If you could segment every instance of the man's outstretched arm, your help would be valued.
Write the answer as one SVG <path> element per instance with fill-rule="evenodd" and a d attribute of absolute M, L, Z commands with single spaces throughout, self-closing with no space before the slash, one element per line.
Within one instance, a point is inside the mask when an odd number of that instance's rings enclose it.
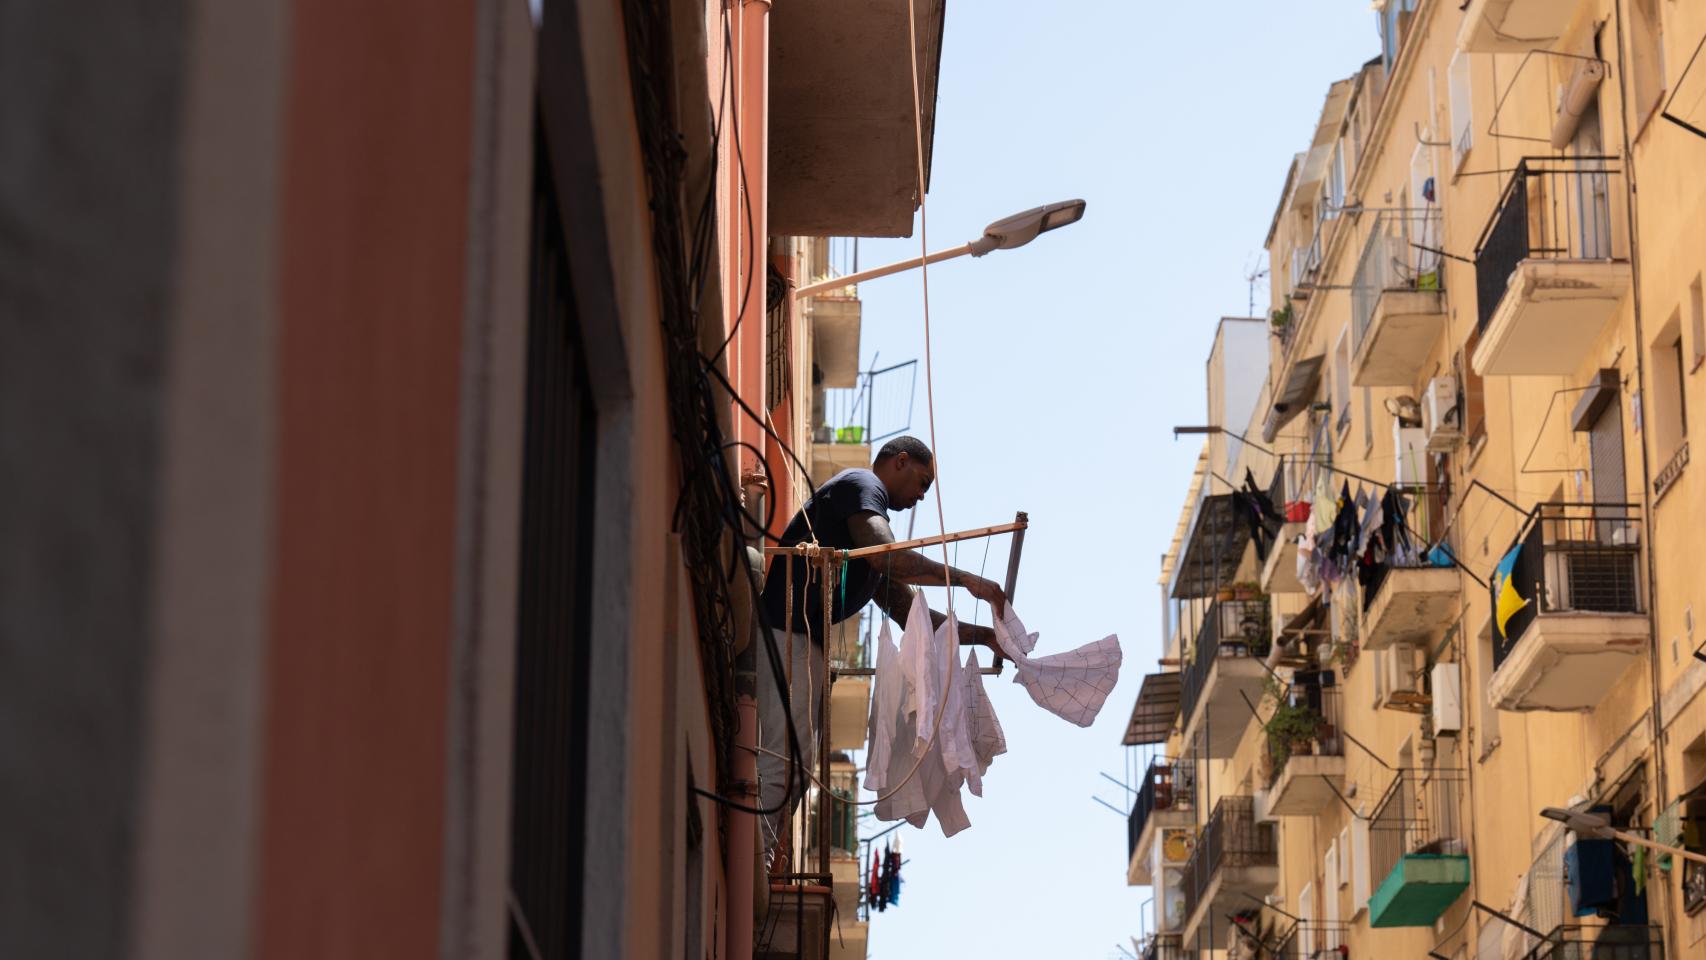
<path fill-rule="evenodd" d="M 955 585 L 961 586 L 992 605 L 999 616 L 1005 599 L 1003 590 L 992 581 L 930 560 L 912 551 L 899 550 L 873 560 L 870 565 L 883 576 L 876 598 L 880 606 L 904 628 L 912 607 L 915 590 L 908 584 L 932 585 L 943 584 L 948 576 L 953 576 Z M 849 526 L 855 544 L 862 547 L 895 542 L 886 519 L 874 513 L 861 513 L 850 519 Z M 1003 656 L 996 642 L 992 628 L 962 622 L 959 626 L 961 643 L 987 646 L 997 656 Z M 939 626 L 947 619 L 943 613 L 931 609 L 932 626 Z"/>
<path fill-rule="evenodd" d="M 979 599 L 989 603 L 998 616 L 1003 612 L 1005 599 L 1003 589 L 991 580 L 929 559 L 916 551 L 899 550 L 869 559 L 870 566 L 889 580 L 901 584 L 924 586 L 947 585 L 963 587 Z M 849 533 L 856 546 L 863 547 L 894 543 L 895 538 L 886 518 L 874 512 L 860 512 L 848 519 Z"/>

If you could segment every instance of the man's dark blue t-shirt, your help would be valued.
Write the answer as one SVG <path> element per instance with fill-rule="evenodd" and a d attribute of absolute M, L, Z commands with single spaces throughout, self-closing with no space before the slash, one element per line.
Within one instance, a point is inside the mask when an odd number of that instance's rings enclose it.
<path fill-rule="evenodd" d="M 856 468 L 842 471 L 817 488 L 816 495 L 809 499 L 784 530 L 780 544 L 786 547 L 809 541 L 814 532 L 820 545 L 837 549 L 851 549 L 855 546 L 848 528 L 848 519 L 866 511 L 887 518 L 889 504 L 887 489 L 870 469 Z M 832 584 L 831 622 L 839 622 L 858 613 L 875 595 L 882 578 L 865 560 L 853 559 L 845 565 L 845 586 Z M 808 563 L 799 557 L 788 558 L 793 565 L 794 604 L 794 632 L 809 632 L 814 642 L 820 643 L 823 619 L 822 592 L 817 582 L 806 590 Z M 774 628 L 782 627 L 786 613 L 787 569 L 780 557 L 771 563 L 763 595 L 768 621 Z"/>

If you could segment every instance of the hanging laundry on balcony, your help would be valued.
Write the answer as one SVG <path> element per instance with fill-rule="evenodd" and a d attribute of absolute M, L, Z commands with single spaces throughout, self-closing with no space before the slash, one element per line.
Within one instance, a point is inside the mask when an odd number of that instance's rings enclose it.
<path fill-rule="evenodd" d="M 1081 727 L 1090 726 L 1116 683 L 1122 656 L 1116 634 L 1069 651 L 1033 659 L 1027 655 L 1034 646 L 1037 635 L 1027 632 L 1009 602 L 994 625 L 997 642 L 1016 666 L 1015 682 L 1023 684 L 1035 702 L 1046 710 Z"/>
<path fill-rule="evenodd" d="M 1283 526 L 1285 519 L 1267 492 L 1258 486 L 1252 472 L 1247 468 L 1242 489 L 1232 492 L 1240 516 L 1249 526 L 1258 561 L 1265 561 L 1279 530 Z"/>
<path fill-rule="evenodd" d="M 874 814 L 882 821 L 905 820 L 921 828 L 933 814 L 946 837 L 970 826 L 959 793 L 963 786 L 982 796 L 982 781 L 994 758 L 1006 752 L 1004 731 L 985 690 L 975 649 L 961 664 L 957 622 L 951 613 L 940 627 L 933 627 L 922 594 L 916 596 L 898 647 L 886 626 L 879 636 L 869 727 L 872 745 L 863 786 L 879 795 Z M 1090 725 L 1116 683 L 1121 655 L 1116 635 L 1064 653 L 1031 658 L 1037 635 L 1026 631 L 1010 606 L 995 625 L 997 641 L 1016 666 L 1017 680 L 1040 706 L 1080 726 Z"/>

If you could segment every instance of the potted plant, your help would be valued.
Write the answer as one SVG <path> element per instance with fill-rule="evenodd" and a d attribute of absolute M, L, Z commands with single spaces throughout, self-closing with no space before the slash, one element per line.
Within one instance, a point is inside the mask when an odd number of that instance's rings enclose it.
<path fill-rule="evenodd" d="M 1233 599 L 1244 601 L 1251 601 L 1263 599 L 1263 594 L 1259 583 L 1252 581 L 1238 581 L 1230 585 L 1233 592 Z"/>
<path fill-rule="evenodd" d="M 1321 714 L 1310 705 L 1282 702 L 1264 726 L 1276 767 L 1282 765 L 1291 755 L 1311 752 L 1325 722 Z"/>
<path fill-rule="evenodd" d="M 1293 307 L 1289 301 L 1281 308 L 1271 311 L 1270 318 L 1270 325 L 1273 332 L 1277 335 L 1282 335 L 1292 322 L 1293 316 Z"/>

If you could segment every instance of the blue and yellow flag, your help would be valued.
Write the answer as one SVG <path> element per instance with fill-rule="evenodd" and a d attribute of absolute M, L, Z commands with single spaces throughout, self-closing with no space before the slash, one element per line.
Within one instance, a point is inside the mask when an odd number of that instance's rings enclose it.
<path fill-rule="evenodd" d="M 1501 636 L 1509 640 L 1506 625 L 1510 619 L 1529 604 L 1531 599 L 1520 596 L 1514 584 L 1514 567 L 1520 553 L 1522 545 L 1518 543 L 1504 556 L 1495 568 L 1493 579 L 1493 593 L 1496 598 L 1495 620 Z"/>

